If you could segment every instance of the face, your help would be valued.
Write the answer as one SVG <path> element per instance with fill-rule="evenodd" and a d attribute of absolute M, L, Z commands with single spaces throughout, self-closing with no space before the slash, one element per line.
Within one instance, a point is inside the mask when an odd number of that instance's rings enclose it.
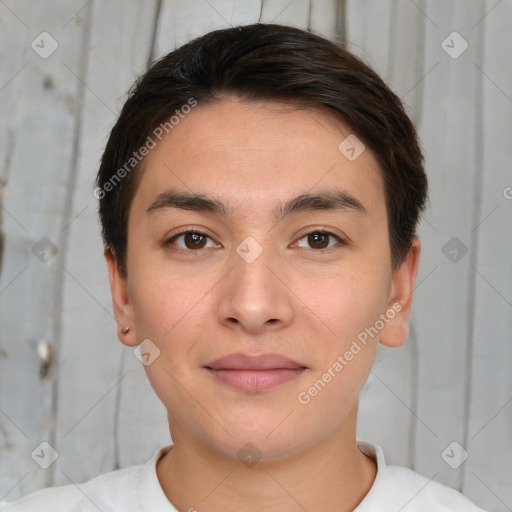
<path fill-rule="evenodd" d="M 143 341 L 152 362 L 144 367 L 155 391 L 167 409 L 173 439 L 187 438 L 233 458 L 250 441 L 269 460 L 298 449 L 310 447 L 330 437 L 354 435 L 358 395 L 370 372 L 378 341 L 394 347 L 404 341 L 420 247 L 416 239 L 409 255 L 400 269 L 392 270 L 383 182 L 374 155 L 367 149 L 355 160 L 347 158 L 337 147 L 352 131 L 325 111 L 302 109 L 279 103 L 249 103 L 231 97 L 213 105 L 195 107 L 146 157 L 143 174 L 130 209 L 128 229 L 127 278 L 122 280 L 114 258 L 106 250 L 117 322 L 132 327 L 128 334 L 118 334 L 125 344 L 133 346 Z"/>

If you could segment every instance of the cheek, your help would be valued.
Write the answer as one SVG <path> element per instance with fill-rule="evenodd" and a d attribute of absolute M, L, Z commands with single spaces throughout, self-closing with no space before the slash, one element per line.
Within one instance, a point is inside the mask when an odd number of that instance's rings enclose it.
<path fill-rule="evenodd" d="M 197 328 L 200 320 L 207 317 L 208 294 L 212 286 L 211 279 L 200 275 L 189 275 L 185 276 L 164 271 L 158 266 L 147 264 L 138 266 L 143 270 L 133 277 L 131 288 L 132 292 L 131 296 L 134 309 L 135 320 L 140 336 L 152 337 L 164 344 L 178 330 L 183 337 L 183 329 L 192 323 Z"/>
<path fill-rule="evenodd" d="M 182 411 L 190 411 L 185 415 L 194 414 L 200 415 L 200 411 L 194 411 L 194 404 L 189 403 L 190 397 L 186 391 L 194 389 L 193 373 L 191 367 L 197 359 L 195 351 L 201 337 L 197 334 L 205 331 L 202 327 L 207 319 L 210 306 L 206 295 L 207 287 L 196 279 L 187 279 L 148 272 L 140 276 L 133 288 L 133 307 L 139 340 L 149 339 L 158 347 L 159 355 L 152 363 L 143 367 L 156 394 L 169 410 L 178 418 Z"/>
<path fill-rule="evenodd" d="M 373 266 L 362 270 L 354 268 L 342 274 L 333 275 L 323 281 L 322 292 L 316 295 L 316 309 L 323 312 L 322 318 L 329 327 L 329 334 L 322 338 L 322 356 L 318 361 L 305 388 L 301 390 L 302 394 L 297 397 L 299 402 L 316 415 L 327 417 L 335 424 L 343 418 L 349 409 L 355 402 L 362 387 L 367 379 L 375 358 L 379 336 L 375 326 L 380 314 L 384 312 L 387 302 L 388 281 L 382 268 Z M 331 404 L 339 404 L 334 409 Z"/>
<path fill-rule="evenodd" d="M 387 284 L 382 277 L 383 273 L 376 273 L 374 268 L 371 272 L 361 272 L 354 270 L 323 277 L 321 280 L 310 280 L 300 295 L 306 298 L 304 302 L 310 309 L 313 315 L 321 319 L 329 338 L 336 340 L 335 347 L 339 349 L 356 337 L 361 331 L 373 325 L 387 304 Z M 311 282 L 315 283 L 313 288 Z"/>
<path fill-rule="evenodd" d="M 210 341 L 205 333 L 212 332 L 208 327 L 211 323 L 213 309 L 209 292 L 213 285 L 210 278 L 206 279 L 200 276 L 182 276 L 146 271 L 145 276 L 141 274 L 132 288 L 133 292 L 132 297 L 138 340 L 149 339 L 158 347 L 159 355 L 151 365 L 145 366 L 146 373 L 156 393 L 165 404 L 179 404 L 180 384 L 190 390 L 195 384 L 189 380 L 193 378 L 192 367 L 199 363 L 198 355 L 201 351 L 201 345 Z M 144 267 L 149 271 L 149 266 Z"/>
<path fill-rule="evenodd" d="M 322 336 L 317 336 L 316 344 L 319 356 L 308 378 L 296 396 L 296 401 L 300 410 L 323 425 L 322 435 L 329 435 L 329 429 L 335 429 L 344 419 L 357 400 L 359 393 L 367 379 L 375 358 L 378 342 L 378 334 L 368 330 L 374 325 L 385 303 L 385 286 L 376 284 L 376 280 L 360 279 L 354 274 L 327 280 L 323 289 L 324 293 L 317 295 L 316 311 L 323 312 L 322 319 L 328 327 Z"/>

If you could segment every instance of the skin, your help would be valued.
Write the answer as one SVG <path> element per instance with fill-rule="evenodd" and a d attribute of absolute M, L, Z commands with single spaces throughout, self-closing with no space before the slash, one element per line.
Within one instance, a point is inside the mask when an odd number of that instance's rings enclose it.
<path fill-rule="evenodd" d="M 127 278 L 122 278 L 112 251 L 105 249 L 119 339 L 132 348 L 146 338 L 157 346 L 161 354 L 145 369 L 152 386 L 166 408 L 174 447 L 157 462 L 157 474 L 164 493 L 177 509 L 205 511 L 352 511 L 370 490 L 376 474 L 376 464 L 356 447 L 357 398 L 372 368 L 378 342 L 394 348 L 405 342 L 421 243 L 416 237 L 401 267 L 392 269 L 383 182 L 376 159 L 368 148 L 352 163 L 337 148 L 352 131 L 327 111 L 306 109 L 283 103 L 246 102 L 230 96 L 213 105 L 195 107 L 146 157 L 142 178 L 130 209 L 128 228 Z M 300 376 L 265 392 L 249 393 L 224 385 L 203 368 L 209 361 L 236 352 L 252 354 L 277 353 L 308 367 Z M 291 214 L 276 223 L 270 213 L 279 204 L 305 193 L 323 192 L 341 189 L 361 202 L 365 211 L 320 209 Z M 401 309 L 367 345 L 307 404 L 299 403 L 298 394 L 309 389 L 350 346 L 355 338 L 399 302 Z M 165 208 L 145 213 L 158 194 L 169 188 L 212 196 L 230 206 L 233 214 L 225 217 L 211 213 Z M 236 247 L 250 235 L 264 251 L 250 264 L 238 255 Z M 165 241 L 193 226 L 206 234 L 199 251 L 184 235 L 165 245 Z M 250 441 L 262 458 L 250 467 L 241 462 L 236 453 Z M 320 237 L 320 247 L 307 234 L 324 228 L 336 236 Z M 131 326 L 127 334 L 120 333 L 121 326 Z"/>

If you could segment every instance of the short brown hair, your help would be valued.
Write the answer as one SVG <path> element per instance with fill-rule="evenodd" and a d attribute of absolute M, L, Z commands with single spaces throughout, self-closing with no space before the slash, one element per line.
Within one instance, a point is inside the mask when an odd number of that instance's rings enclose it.
<path fill-rule="evenodd" d="M 191 41 L 161 58 L 139 77 L 129 92 L 129 96 L 109 137 L 96 180 L 95 196 L 100 199 L 99 210 L 103 240 L 115 253 L 121 273 L 126 276 L 127 228 L 129 209 L 141 176 L 143 159 L 139 152 L 162 123 L 167 122 L 193 100 L 202 104 L 212 103 L 228 95 L 234 95 L 248 101 L 293 101 L 305 107 L 326 107 L 349 126 L 360 139 L 371 149 L 379 163 L 384 181 L 392 264 L 394 268 L 401 264 L 408 251 L 427 197 L 427 181 L 416 131 L 400 100 L 371 68 L 341 46 L 309 31 L 282 25 L 257 23 L 250 25 L 213 31 Z"/>

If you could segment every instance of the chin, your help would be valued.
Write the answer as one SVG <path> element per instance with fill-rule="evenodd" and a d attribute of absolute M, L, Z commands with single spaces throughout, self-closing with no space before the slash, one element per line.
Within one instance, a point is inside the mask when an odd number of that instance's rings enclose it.
<path fill-rule="evenodd" d="M 212 448 L 229 459 L 238 460 L 250 467 L 252 465 L 257 462 L 274 462 L 285 458 L 297 444 L 295 440 L 290 438 L 286 441 L 282 440 L 273 440 L 267 439 L 263 436 L 252 435 L 249 432 L 247 436 L 228 438 L 215 442 L 210 441 Z"/>
<path fill-rule="evenodd" d="M 223 424 L 223 428 L 216 425 L 213 432 L 204 436 L 203 440 L 214 450 L 231 459 L 237 459 L 243 462 L 247 460 L 276 461 L 284 458 L 300 445 L 307 444 L 308 440 L 304 438 L 305 433 L 304 429 L 296 425 L 284 424 L 283 419 L 286 415 L 281 415 L 277 418 L 273 416 L 262 417 L 255 411 L 254 415 L 248 414 L 245 418 L 235 422 L 227 422 Z"/>

